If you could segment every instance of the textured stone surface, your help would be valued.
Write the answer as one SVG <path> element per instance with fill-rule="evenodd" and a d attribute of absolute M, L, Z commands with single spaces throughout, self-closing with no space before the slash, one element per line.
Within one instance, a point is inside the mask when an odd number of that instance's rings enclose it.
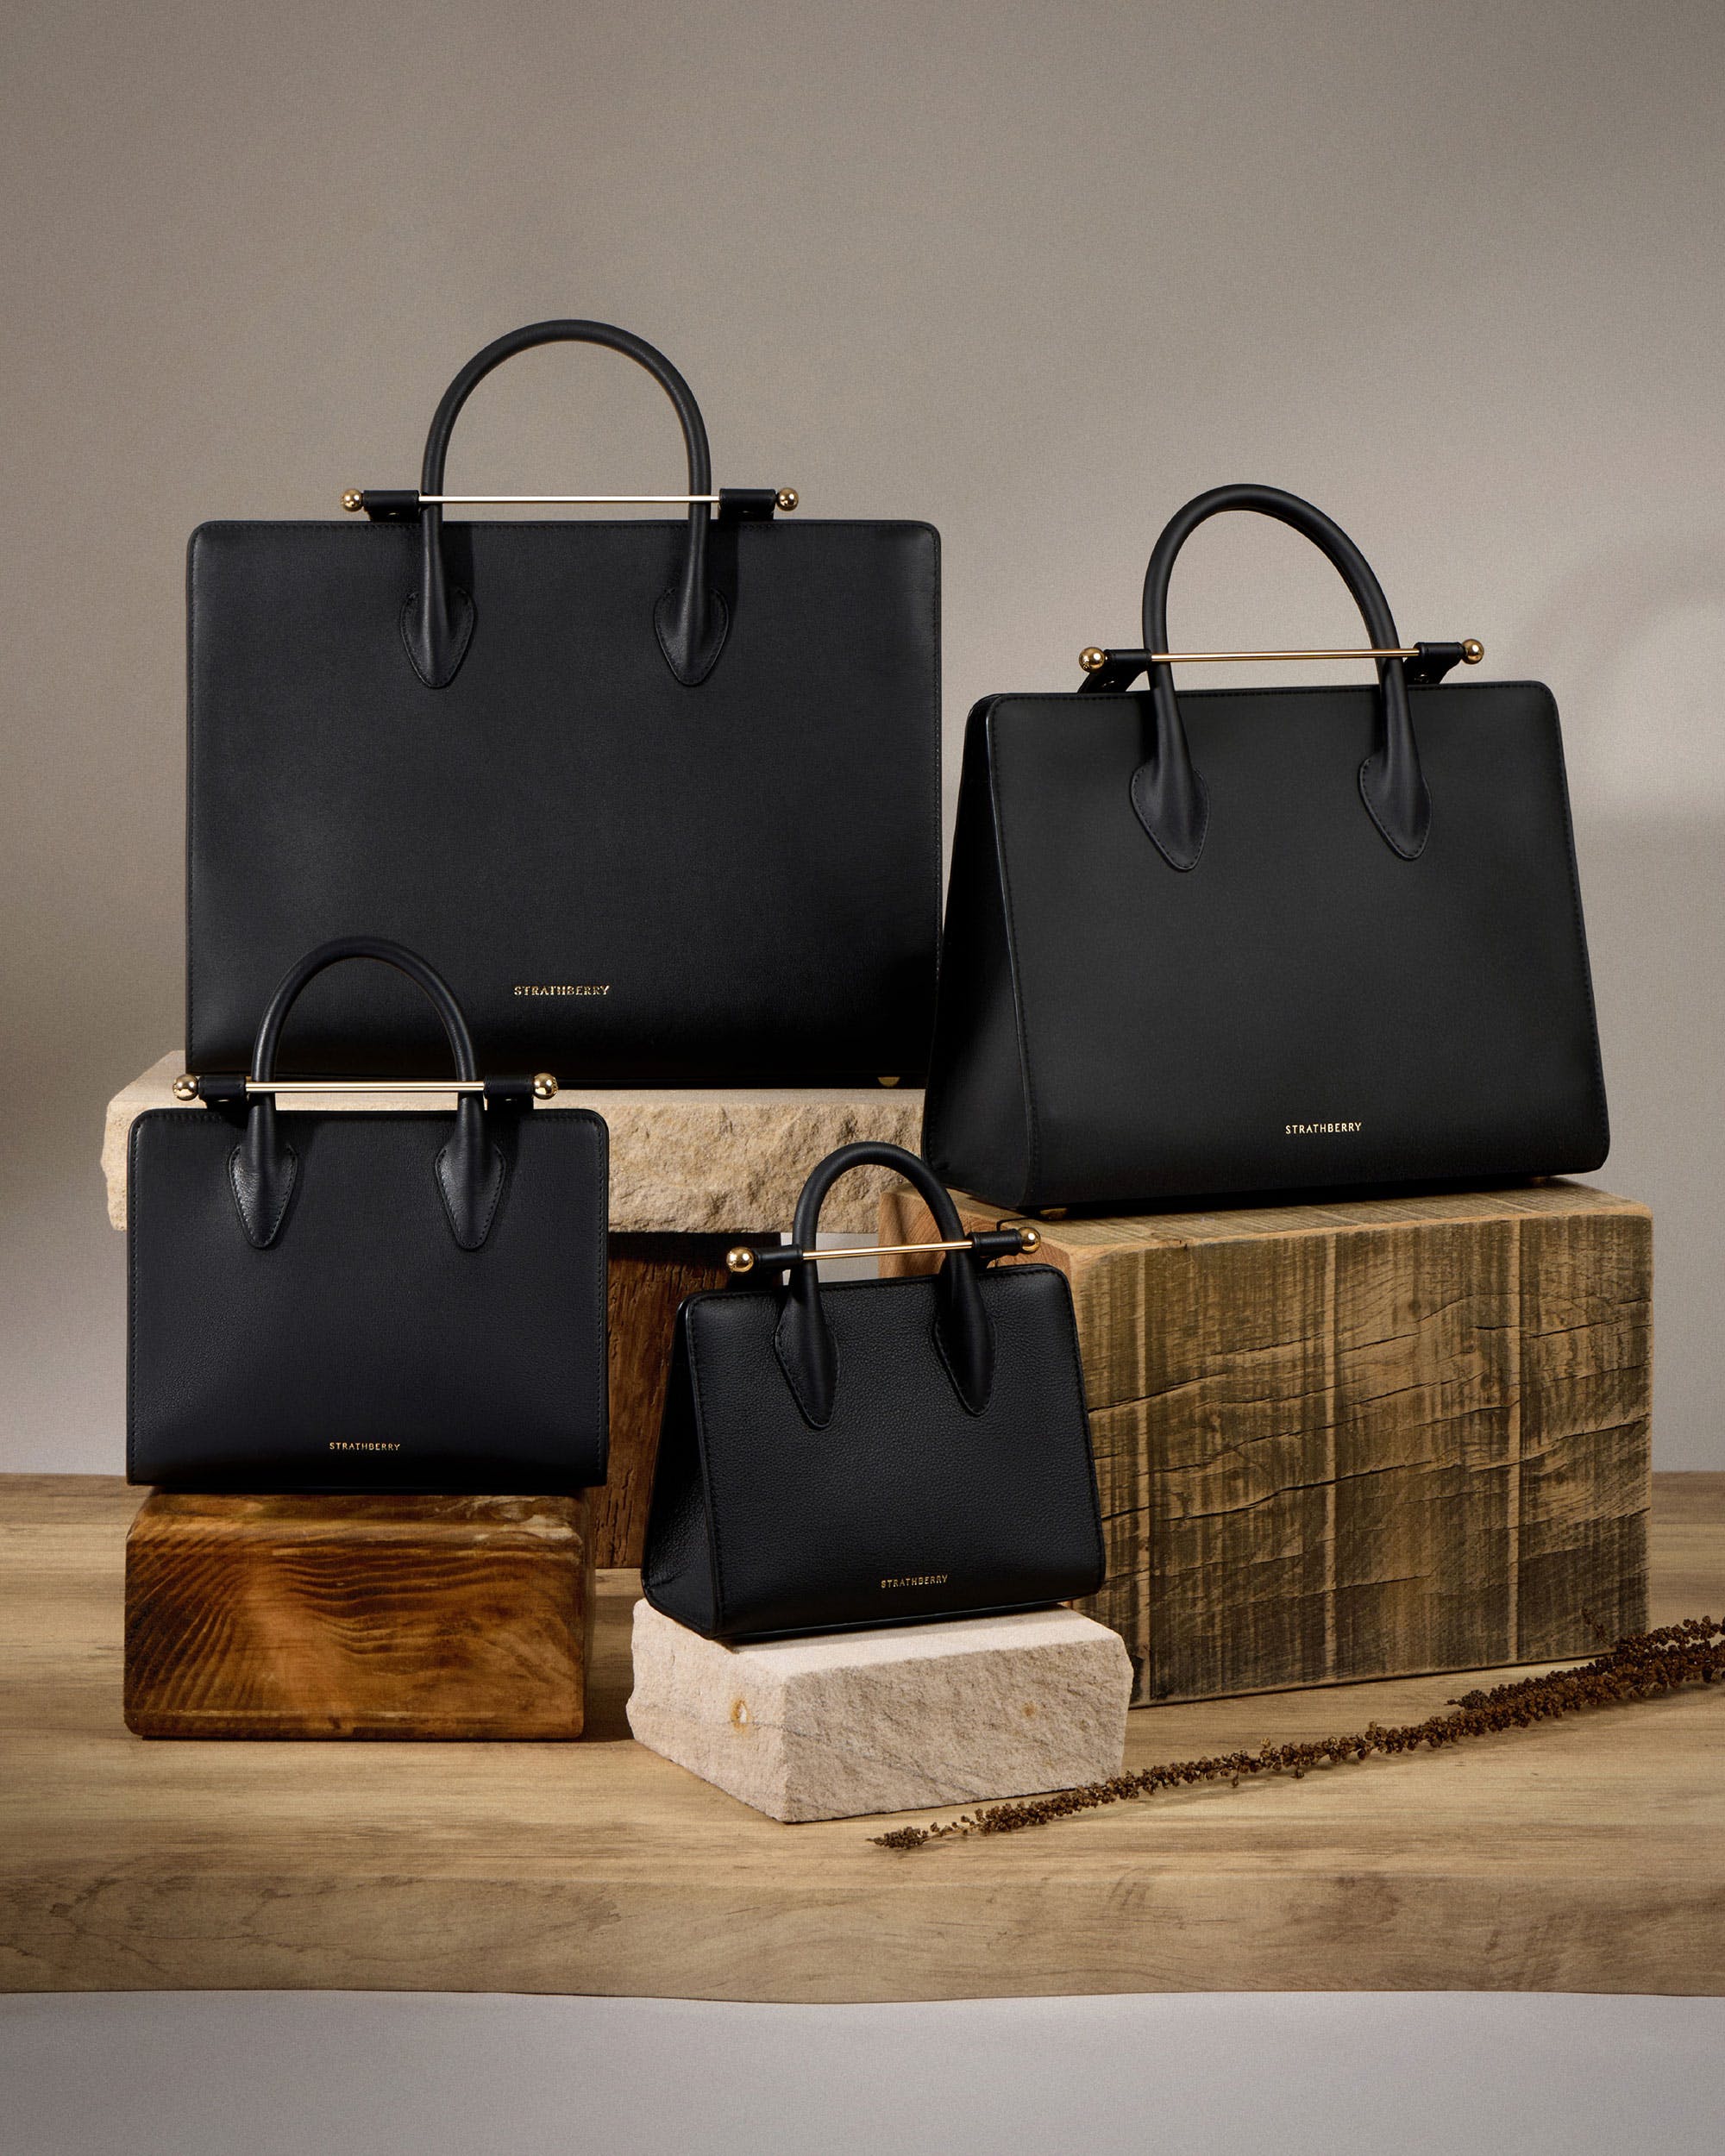
<path fill-rule="evenodd" d="M 920 1087 L 818 1088 L 563 1091 L 540 1112 L 587 1106 L 604 1115 L 611 1133 L 611 1228 L 617 1232 L 727 1233 L 789 1228 L 797 1196 L 810 1169 L 831 1150 L 856 1139 L 885 1140 L 918 1149 L 924 1098 Z M 111 1223 L 125 1226 L 127 1139 L 132 1120 L 146 1108 L 174 1106 L 171 1083 L 185 1068 L 182 1050 L 166 1056 L 114 1098 L 108 1109 L 103 1156 Z M 867 1169 L 844 1178 L 823 1213 L 823 1228 L 874 1240 L 881 1197 L 894 1179 L 884 1171 Z M 299 1105 L 329 1108 L 453 1106 L 453 1096 L 304 1096 Z"/>
<path fill-rule="evenodd" d="M 634 1689 L 626 1711 L 637 1740 L 772 1817 L 787 1821 L 813 1821 L 1011 1796 L 1076 1785 L 1120 1771 L 1132 1667 L 1117 1634 L 1069 1609 L 725 1648 L 681 1626 L 642 1601 L 633 1620 Z"/>

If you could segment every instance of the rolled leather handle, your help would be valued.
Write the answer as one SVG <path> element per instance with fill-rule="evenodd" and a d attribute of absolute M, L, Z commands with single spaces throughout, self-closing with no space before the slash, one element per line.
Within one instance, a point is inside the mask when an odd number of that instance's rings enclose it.
<path fill-rule="evenodd" d="M 981 1413 L 988 1404 L 994 1369 L 994 1340 L 977 1283 L 977 1257 L 969 1252 L 948 1251 L 937 1276 L 936 1342 L 957 1397 L 971 1413 Z M 837 1373 L 836 1345 L 825 1316 L 816 1264 L 794 1265 L 785 1291 L 785 1305 L 775 1332 L 775 1348 L 782 1369 L 807 1423 L 823 1428 L 832 1420 Z M 805 1250 L 816 1250 L 821 1207 L 834 1182 L 854 1168 L 874 1164 L 891 1169 L 912 1184 L 930 1207 L 942 1241 L 959 1241 L 965 1233 L 945 1187 L 920 1157 L 894 1144 L 864 1141 L 837 1148 L 814 1168 L 805 1183 L 795 1210 L 793 1240 Z"/>
<path fill-rule="evenodd" d="M 281 1031 L 292 1005 L 310 981 L 329 967 L 349 959 L 367 958 L 389 965 L 414 981 L 427 994 L 442 1025 L 459 1080 L 471 1081 L 479 1075 L 470 1032 L 455 996 L 440 974 L 416 952 L 388 939 L 352 936 L 327 942 L 309 952 L 287 970 L 270 999 L 256 1036 L 251 1075 L 259 1081 L 273 1081 Z M 244 1138 L 229 1158 L 229 1181 L 242 1226 L 254 1248 L 267 1249 L 279 1236 L 298 1177 L 298 1155 L 280 1132 L 274 1095 L 261 1093 L 249 1100 Z M 466 1094 L 459 1098 L 452 1134 L 432 1165 L 450 1232 L 461 1248 L 474 1251 L 484 1246 L 507 1174 L 502 1154 L 486 1137 L 480 1099 Z"/>
<path fill-rule="evenodd" d="M 1151 553 L 1144 586 L 1143 629 L 1145 651 L 1168 650 L 1167 596 L 1174 561 L 1197 526 L 1219 513 L 1247 510 L 1283 522 L 1315 544 L 1337 568 L 1358 605 L 1372 644 L 1383 648 L 1401 642 L 1389 604 L 1370 565 L 1348 536 L 1316 506 L 1282 489 L 1239 483 L 1211 490 L 1190 500 L 1168 521 Z M 1197 865 L 1209 820 L 1208 795 L 1193 765 L 1170 666 L 1160 662 L 1150 667 L 1155 735 L 1151 758 L 1133 774 L 1131 796 L 1141 823 L 1171 866 L 1185 871 Z M 1359 768 L 1359 786 L 1365 807 L 1386 842 L 1405 860 L 1417 859 L 1429 834 L 1430 808 L 1409 711 L 1405 661 L 1394 659 L 1377 662 L 1382 694 L 1378 743 Z"/>
<path fill-rule="evenodd" d="M 448 448 L 456 418 L 476 385 L 503 362 L 522 352 L 550 342 L 587 342 L 619 352 L 652 374 L 672 402 L 683 431 L 691 494 L 712 492 L 710 448 L 702 416 L 689 385 L 668 358 L 645 341 L 612 324 L 579 319 L 555 319 L 524 326 L 494 341 L 471 359 L 450 384 L 433 416 L 422 464 L 421 496 L 442 495 Z M 697 686 L 712 670 L 729 626 L 723 599 L 709 587 L 707 568 L 708 505 L 696 502 L 689 509 L 687 538 L 670 586 L 655 605 L 655 630 L 671 672 L 686 686 Z M 428 502 L 420 506 L 421 581 L 403 614 L 403 634 L 414 667 L 429 686 L 446 686 L 460 667 L 472 635 L 474 616 L 473 599 L 450 585 L 443 556 L 442 505 Z"/>

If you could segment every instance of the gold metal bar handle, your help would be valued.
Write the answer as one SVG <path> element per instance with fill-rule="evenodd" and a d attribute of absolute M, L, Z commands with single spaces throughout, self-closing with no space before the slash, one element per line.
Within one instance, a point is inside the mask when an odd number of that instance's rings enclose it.
<path fill-rule="evenodd" d="M 1424 655 L 1417 647 L 1171 652 L 1149 652 L 1143 655 L 1149 662 L 1161 664 L 1226 662 L 1417 659 Z M 1096 672 L 1107 662 L 1108 654 L 1100 647 L 1087 647 L 1080 655 L 1079 664 L 1087 672 Z M 1476 664 L 1484 659 L 1484 647 L 1477 639 L 1466 639 L 1462 647 L 1464 663 Z"/>
<path fill-rule="evenodd" d="M 719 505 L 721 496 L 717 492 L 707 494 L 581 493 L 578 494 L 460 494 L 420 495 L 417 498 L 422 505 L 456 506 L 506 505 Z"/>
<path fill-rule="evenodd" d="M 304 1078 L 260 1082 L 248 1076 L 243 1081 L 246 1095 L 346 1095 L 442 1096 L 485 1094 L 486 1081 L 461 1081 L 455 1079 L 326 1079 Z M 559 1083 L 551 1073 L 535 1074 L 530 1082 L 535 1099 L 543 1100 L 556 1097 Z M 187 1073 L 174 1080 L 172 1090 L 177 1100 L 187 1101 L 198 1098 L 200 1081 L 196 1075 Z"/>
<path fill-rule="evenodd" d="M 467 493 L 416 494 L 411 498 L 419 506 L 544 505 L 662 505 L 687 507 L 704 505 L 718 510 L 724 504 L 721 492 L 706 493 Z M 775 507 L 785 514 L 796 511 L 800 500 L 795 488 L 783 487 L 775 491 Z M 366 506 L 365 489 L 348 489 L 342 493 L 342 507 L 349 513 L 357 513 Z"/>
<path fill-rule="evenodd" d="M 734 1275 L 747 1274 L 759 1263 L 769 1266 L 917 1254 L 931 1254 L 970 1250 L 975 1247 L 975 1239 L 968 1237 L 956 1241 L 932 1241 L 899 1245 L 877 1245 L 778 1252 L 760 1252 L 747 1245 L 736 1245 L 725 1254 L 726 1269 Z M 1032 1253 L 1039 1247 L 1040 1235 L 1035 1228 L 1026 1224 L 1017 1229 L 1020 1250 Z"/>

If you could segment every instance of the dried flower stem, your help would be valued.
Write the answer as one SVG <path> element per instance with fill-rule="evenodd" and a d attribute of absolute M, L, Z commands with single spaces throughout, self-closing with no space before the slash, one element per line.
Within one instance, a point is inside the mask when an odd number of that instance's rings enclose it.
<path fill-rule="evenodd" d="M 945 1839 L 1017 1832 L 1115 1802 L 1138 1800 L 1167 1789 L 1286 1773 L 1299 1780 L 1308 1769 L 1452 1745 L 1462 1741 L 1590 1709 L 1658 1698 L 1691 1683 L 1710 1684 L 1725 1674 L 1725 1626 L 1707 1616 L 1624 1638 L 1592 1662 L 1462 1695 L 1448 1703 L 1455 1711 L 1411 1724 L 1387 1727 L 1374 1722 L 1357 1734 L 1289 1743 L 1151 1767 L 1042 1797 L 995 1803 L 941 1825 L 901 1827 L 870 1839 L 883 1848 L 908 1851 Z"/>

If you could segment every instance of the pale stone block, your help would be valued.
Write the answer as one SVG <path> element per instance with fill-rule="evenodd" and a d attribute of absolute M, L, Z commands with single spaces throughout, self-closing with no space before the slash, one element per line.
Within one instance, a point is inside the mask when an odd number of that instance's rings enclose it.
<path fill-rule="evenodd" d="M 634 1689 L 626 1712 L 637 1741 L 775 1819 L 797 1822 L 991 1800 L 1075 1786 L 1120 1772 L 1132 1678 L 1131 1661 L 1118 1634 L 1068 1608 L 728 1647 L 689 1631 L 639 1601 L 633 1614 Z"/>
<path fill-rule="evenodd" d="M 924 1092 L 898 1085 L 812 1088 L 564 1089 L 539 1112 L 588 1107 L 604 1116 L 610 1131 L 611 1228 L 613 1232 L 729 1233 L 788 1228 L 803 1182 L 814 1164 L 839 1146 L 863 1138 L 919 1150 Z M 125 1226 L 127 1144 L 131 1123 L 146 1108 L 174 1106 L 172 1082 L 185 1068 L 182 1052 L 164 1056 L 114 1098 L 108 1107 L 103 1154 L 110 1221 L 118 1229 Z M 866 1169 L 842 1180 L 823 1212 L 822 1228 L 874 1240 L 881 1194 L 897 1180 L 886 1169 Z M 454 1096 L 303 1096 L 300 1106 L 331 1109 L 454 1107 Z"/>

